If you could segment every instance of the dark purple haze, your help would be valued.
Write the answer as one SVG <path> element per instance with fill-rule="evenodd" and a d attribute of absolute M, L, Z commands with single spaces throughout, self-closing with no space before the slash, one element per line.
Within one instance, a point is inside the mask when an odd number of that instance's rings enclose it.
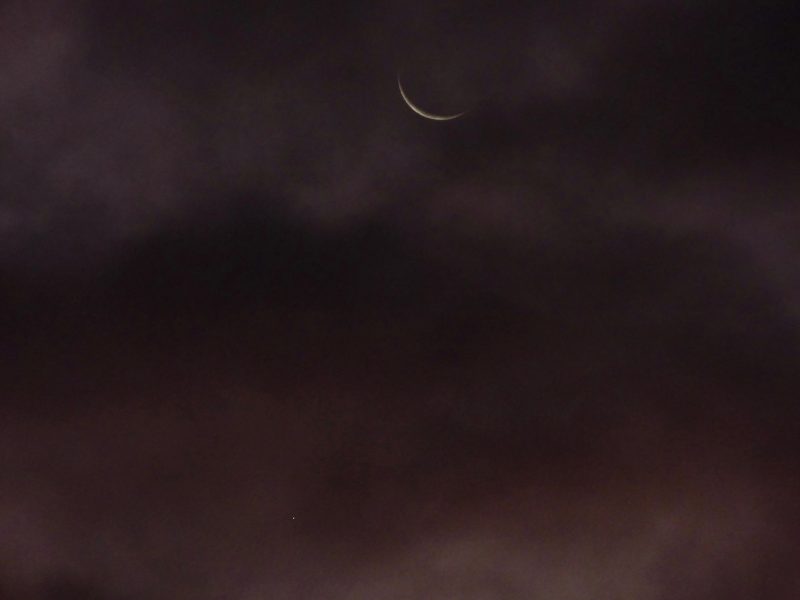
<path fill-rule="evenodd" d="M 797 2 L 639 0 L 234 2 L 98 0 L 7 0 L 0 9 L 0 599 L 296 600 L 794 600 L 800 596 L 800 37 Z M 444 124 L 421 119 L 403 104 L 395 84 L 398 71 L 414 101 L 433 112 L 470 112 Z"/>

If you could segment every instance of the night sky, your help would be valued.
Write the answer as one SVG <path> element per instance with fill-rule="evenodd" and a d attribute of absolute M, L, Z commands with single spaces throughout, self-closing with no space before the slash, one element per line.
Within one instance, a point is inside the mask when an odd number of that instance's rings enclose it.
<path fill-rule="evenodd" d="M 6 0 L 0 3 L 0 600 L 794 600 L 800 596 L 800 5 L 793 1 L 563 0 L 258 1 Z M 398 74 L 413 102 L 433 113 L 466 115 L 444 123 L 412 113 L 399 94 Z"/>

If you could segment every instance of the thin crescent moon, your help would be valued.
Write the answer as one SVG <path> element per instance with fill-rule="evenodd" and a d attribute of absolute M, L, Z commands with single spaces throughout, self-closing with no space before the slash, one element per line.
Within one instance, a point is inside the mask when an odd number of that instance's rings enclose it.
<path fill-rule="evenodd" d="M 425 111 L 418 107 L 409 99 L 404 90 L 401 82 L 399 76 L 398 76 L 397 80 L 400 93 L 404 101 L 413 112 L 424 118 L 437 121 L 447 121 L 455 119 L 464 115 L 467 111 L 462 112 L 450 115 L 438 115 Z"/>

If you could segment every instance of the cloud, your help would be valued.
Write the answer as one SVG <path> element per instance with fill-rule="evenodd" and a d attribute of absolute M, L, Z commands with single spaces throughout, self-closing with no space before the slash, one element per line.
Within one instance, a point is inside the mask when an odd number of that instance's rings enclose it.
<path fill-rule="evenodd" d="M 243 1 L 212 9 L 191 3 L 74 2 L 57 12 L 50 3 L 10 3 L 1 11 L 0 108 L 0 303 L 3 490 L 0 494 L 0 576 L 11 597 L 207 598 L 616 597 L 665 598 L 796 597 L 796 557 L 798 296 L 794 154 L 787 142 L 796 110 L 785 62 L 797 45 L 782 27 L 792 7 L 710 3 L 653 2 L 456 4 L 276 5 Z M 397 70 L 425 103 L 464 102 L 473 108 L 465 118 L 438 128 L 407 111 L 396 93 Z"/>

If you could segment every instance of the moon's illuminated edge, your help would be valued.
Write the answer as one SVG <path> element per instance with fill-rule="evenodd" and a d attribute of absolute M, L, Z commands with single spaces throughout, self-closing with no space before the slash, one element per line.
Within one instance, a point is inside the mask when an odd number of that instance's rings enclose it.
<path fill-rule="evenodd" d="M 411 110 L 420 116 L 427 119 L 438 121 L 447 121 L 455 119 L 464 115 L 466 111 L 451 115 L 437 115 L 423 110 L 415 105 L 408 97 L 405 92 L 399 77 L 398 75 L 397 80 L 399 90 L 404 101 Z"/>

